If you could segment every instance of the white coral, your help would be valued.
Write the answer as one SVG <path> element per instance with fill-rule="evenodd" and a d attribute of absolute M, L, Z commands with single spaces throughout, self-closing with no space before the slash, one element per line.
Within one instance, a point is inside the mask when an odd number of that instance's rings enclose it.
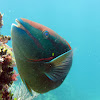
<path fill-rule="evenodd" d="M 39 94 L 33 91 L 32 90 L 32 95 L 30 94 L 26 87 L 23 83 L 20 83 L 20 84 L 16 86 L 14 83 L 9 89 L 10 92 L 10 89 L 13 94 L 14 94 L 13 97 L 16 98 L 18 99 L 16 100 L 32 100 L 38 96 Z"/>

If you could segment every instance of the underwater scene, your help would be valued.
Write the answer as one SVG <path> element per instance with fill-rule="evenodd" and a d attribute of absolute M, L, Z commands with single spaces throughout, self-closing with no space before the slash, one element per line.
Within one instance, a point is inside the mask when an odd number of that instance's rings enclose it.
<path fill-rule="evenodd" d="M 0 100 L 100 100 L 100 42 L 100 0 L 0 0 Z"/>

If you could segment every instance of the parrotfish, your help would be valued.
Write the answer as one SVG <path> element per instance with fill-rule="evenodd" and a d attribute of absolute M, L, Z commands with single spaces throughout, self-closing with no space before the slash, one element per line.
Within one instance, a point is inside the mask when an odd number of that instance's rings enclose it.
<path fill-rule="evenodd" d="M 67 41 L 60 36 L 55 32 L 49 28 L 45 26 L 35 22 L 28 20 L 24 18 L 19 18 L 21 19 L 16 19 L 17 25 L 16 24 L 12 24 L 11 31 L 12 41 L 12 45 L 16 62 L 18 70 L 18 71 L 23 82 L 24 82 L 30 93 L 33 90 L 39 93 L 45 93 L 56 88 L 60 86 L 65 79 L 72 65 L 73 55 L 73 51 L 71 47 Z"/>

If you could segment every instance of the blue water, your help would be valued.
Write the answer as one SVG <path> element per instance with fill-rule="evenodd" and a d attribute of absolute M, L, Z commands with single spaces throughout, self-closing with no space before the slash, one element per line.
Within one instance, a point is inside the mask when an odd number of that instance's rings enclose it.
<path fill-rule="evenodd" d="M 42 24 L 52 29 L 58 33 L 61 36 L 66 39 L 74 50 L 73 64 L 71 69 L 67 77 L 62 85 L 58 88 L 45 94 L 39 96 L 36 100 L 100 100 L 100 0 L 25 0 L 0 0 L 0 12 L 4 13 L 3 19 L 4 21 L 4 25 L 1 31 L 1 34 L 7 35 L 11 35 L 10 31 L 11 29 L 11 23 L 15 23 L 15 19 L 21 17 L 29 19 Z M 11 46 L 11 42 L 9 42 L 8 45 Z"/>

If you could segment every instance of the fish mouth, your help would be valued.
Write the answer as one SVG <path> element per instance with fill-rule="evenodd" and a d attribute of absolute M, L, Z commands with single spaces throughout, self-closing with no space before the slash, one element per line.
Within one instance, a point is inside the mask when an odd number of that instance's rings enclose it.
<path fill-rule="evenodd" d="M 24 26 L 22 25 L 18 19 L 15 19 L 15 22 L 18 24 L 13 24 L 15 23 L 11 24 L 14 25 L 14 26 L 23 30 L 26 30 Z"/>

